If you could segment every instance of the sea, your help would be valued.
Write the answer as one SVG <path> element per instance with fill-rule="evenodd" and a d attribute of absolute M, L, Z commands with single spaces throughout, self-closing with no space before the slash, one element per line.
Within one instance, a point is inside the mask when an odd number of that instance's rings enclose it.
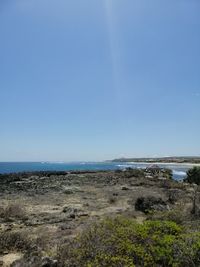
<path fill-rule="evenodd" d="M 128 167 L 133 168 L 143 169 L 153 164 L 148 163 L 124 162 L 73 162 L 69 163 L 63 162 L 0 162 L 0 174 L 13 173 L 25 172 L 44 171 L 82 171 L 87 170 L 91 171 L 106 170 L 116 170 L 120 169 L 122 170 L 128 168 Z M 173 178 L 176 180 L 183 180 L 186 176 L 188 169 L 192 167 L 192 165 L 176 164 L 175 163 L 171 164 L 167 164 L 155 163 L 162 168 L 168 168 L 172 170 L 173 174 Z"/>

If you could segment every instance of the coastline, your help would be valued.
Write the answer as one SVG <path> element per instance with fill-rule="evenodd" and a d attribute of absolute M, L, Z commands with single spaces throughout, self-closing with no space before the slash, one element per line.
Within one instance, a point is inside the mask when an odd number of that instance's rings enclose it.
<path fill-rule="evenodd" d="M 50 163 L 33 162 L 25 163 L 0 163 L 0 175 L 7 174 L 14 174 L 25 172 L 30 172 L 34 173 L 41 172 L 70 172 L 77 171 L 75 172 L 84 171 L 112 171 L 120 169 L 132 168 L 137 169 L 144 169 L 149 166 L 154 164 L 160 166 L 160 168 L 167 168 L 173 171 L 174 178 L 179 180 L 185 177 L 187 171 L 191 168 L 195 166 L 200 166 L 200 164 L 190 163 L 179 163 L 169 162 L 171 163 L 165 162 L 147 162 L 143 161 L 139 162 L 132 161 L 126 162 L 103 162 L 89 163 L 85 162 L 84 164 L 80 163 Z"/>

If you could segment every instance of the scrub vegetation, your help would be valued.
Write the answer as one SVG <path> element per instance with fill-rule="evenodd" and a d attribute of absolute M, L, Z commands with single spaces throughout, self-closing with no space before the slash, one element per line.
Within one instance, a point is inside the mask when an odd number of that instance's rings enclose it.
<path fill-rule="evenodd" d="M 46 172 L 5 175 L 0 179 L 0 260 L 4 266 L 17 267 L 131 267 L 186 267 L 200 266 L 200 187 L 191 180 L 192 175 L 196 179 L 198 172 L 195 168 L 188 172 L 188 181 L 173 181 L 171 171 L 154 166 L 145 170 L 131 169 L 113 171 L 81 172 Z"/>
<path fill-rule="evenodd" d="M 183 227 L 171 221 L 147 221 L 142 224 L 138 224 L 133 220 L 119 217 L 114 219 L 105 219 L 100 223 L 92 225 L 89 229 L 85 230 L 72 241 L 60 247 L 58 253 L 58 258 L 59 266 L 66 267 L 78 266 L 89 267 L 99 267 L 103 266 L 107 267 L 111 266 L 116 267 L 127 266 L 125 267 L 142 266 L 150 267 L 155 266 L 171 266 L 175 267 L 188 266 L 199 266 L 200 262 L 200 232 L 189 232 Z"/>

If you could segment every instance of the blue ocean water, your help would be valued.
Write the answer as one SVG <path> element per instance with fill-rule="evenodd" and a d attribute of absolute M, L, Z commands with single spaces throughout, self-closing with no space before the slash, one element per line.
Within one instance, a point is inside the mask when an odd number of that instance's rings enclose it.
<path fill-rule="evenodd" d="M 150 164 L 146 163 L 133 163 L 111 162 L 76 162 L 72 163 L 58 162 L 0 162 L 0 173 L 3 174 L 8 173 L 30 171 L 30 172 L 35 171 L 53 171 L 88 170 L 111 170 L 124 169 L 128 167 L 137 168 L 145 168 Z M 172 169 L 174 179 L 179 180 L 183 179 L 186 175 L 187 170 L 192 167 L 191 166 L 179 164 L 158 164 L 160 167 Z"/>

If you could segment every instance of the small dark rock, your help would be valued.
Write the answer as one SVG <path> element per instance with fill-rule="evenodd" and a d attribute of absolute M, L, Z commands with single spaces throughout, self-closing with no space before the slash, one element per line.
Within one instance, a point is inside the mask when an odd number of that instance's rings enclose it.
<path fill-rule="evenodd" d="M 63 193 L 68 194 L 73 194 L 74 193 L 73 190 L 67 189 L 63 190 Z"/>
<path fill-rule="evenodd" d="M 122 190 L 126 191 L 130 189 L 129 188 L 125 186 L 122 186 Z"/>
<path fill-rule="evenodd" d="M 80 213 L 79 212 L 78 217 L 88 217 L 90 215 L 88 213 L 84 212 Z"/>
<path fill-rule="evenodd" d="M 75 219 L 76 216 L 75 213 L 71 213 L 70 215 L 69 213 L 69 218 L 74 219 Z"/>
<path fill-rule="evenodd" d="M 63 230 L 70 230 L 72 227 L 68 224 L 64 224 L 60 226 L 60 229 Z"/>
<path fill-rule="evenodd" d="M 54 260 L 48 257 L 44 257 L 43 259 L 42 257 L 42 262 L 41 267 L 57 267 L 57 261 Z"/>
<path fill-rule="evenodd" d="M 67 206 L 63 208 L 62 212 L 67 213 L 77 213 L 78 210 L 75 208 L 69 207 Z"/>

